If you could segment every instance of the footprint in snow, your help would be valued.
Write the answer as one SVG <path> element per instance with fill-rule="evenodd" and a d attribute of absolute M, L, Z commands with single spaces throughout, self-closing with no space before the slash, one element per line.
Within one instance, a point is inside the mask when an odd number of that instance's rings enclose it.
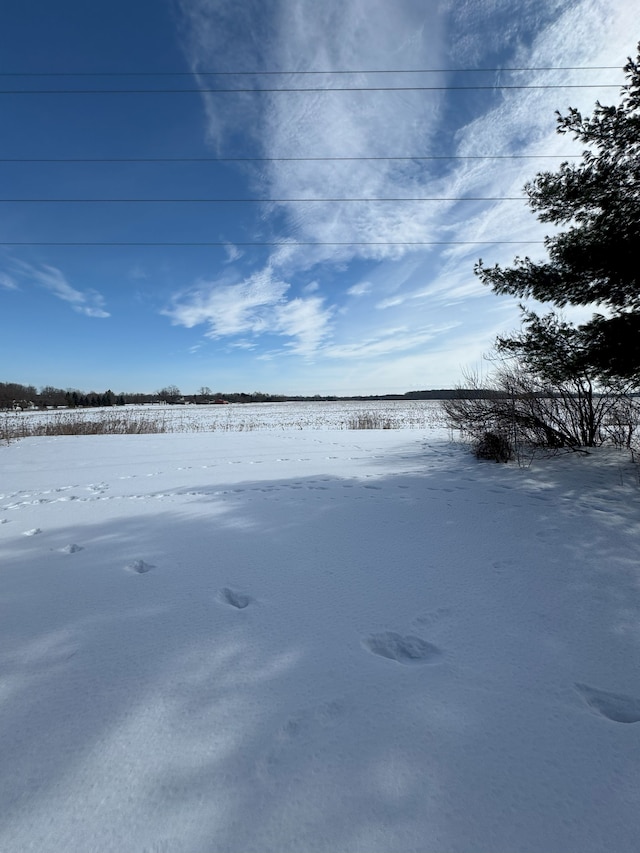
<path fill-rule="evenodd" d="M 218 594 L 218 598 L 221 602 L 229 605 L 237 609 L 245 609 L 253 599 L 248 595 L 225 587 L 220 590 Z"/>
<path fill-rule="evenodd" d="M 60 550 L 64 553 L 69 554 L 76 553 L 83 550 L 82 546 L 72 543 L 65 546 Z"/>
<path fill-rule="evenodd" d="M 575 688 L 586 702 L 588 706 L 607 719 L 622 723 L 631 723 L 640 722 L 640 699 L 629 695 L 612 693 L 607 691 L 597 689 L 583 683 L 575 683 Z"/>
<path fill-rule="evenodd" d="M 32 536 L 40 534 L 43 531 L 39 528 L 34 528 L 23 532 L 23 535 L 28 536 Z"/>
<path fill-rule="evenodd" d="M 363 646 L 373 654 L 392 660 L 405 665 L 436 663 L 441 656 L 442 652 L 438 647 L 414 635 L 403 635 L 389 631 L 371 635 L 363 641 Z"/>
<path fill-rule="evenodd" d="M 155 566 L 151 564 L 147 563 L 141 559 L 137 559 L 127 565 L 125 568 L 127 571 L 138 574 L 143 574 L 148 572 L 155 568 Z"/>

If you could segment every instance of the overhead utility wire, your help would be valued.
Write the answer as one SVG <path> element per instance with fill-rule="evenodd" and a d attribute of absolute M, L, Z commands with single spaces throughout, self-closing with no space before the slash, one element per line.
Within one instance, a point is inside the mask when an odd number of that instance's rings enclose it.
<path fill-rule="evenodd" d="M 109 241 L 105 242 L 79 241 L 0 241 L 0 246 L 49 246 L 72 247 L 225 247 L 231 245 L 241 247 L 263 247 L 330 246 L 415 246 L 448 245 L 524 245 L 545 244 L 542 240 L 519 240 L 449 241 L 345 241 L 341 242 L 325 241 L 253 241 L 243 242 L 228 240 L 226 241 L 186 241 L 182 242 L 162 241 Z"/>
<path fill-rule="evenodd" d="M 495 84 L 491 85 L 429 86 L 317 87 L 199 88 L 110 89 L 0 89 L 0 95 L 61 95 L 152 94 L 247 94 L 280 93 L 377 92 L 440 91 L 519 90 L 587 89 L 621 88 L 619 83 L 598 84 Z"/>
<path fill-rule="evenodd" d="M 328 156 L 306 157 L 121 157 L 109 158 L 75 157 L 42 158 L 24 157 L 0 157 L 0 163 L 150 163 L 229 162 L 284 162 L 383 161 L 420 161 L 465 160 L 516 159 L 565 159 L 579 155 L 575 154 L 547 154 L 459 155 L 399 156 Z"/>
<path fill-rule="evenodd" d="M 109 158 L 85 157 L 0 157 L 0 162 L 15 163 L 149 163 L 244 162 L 315 162 L 366 161 L 421 161 L 529 159 L 559 159 L 579 156 L 576 152 L 572 154 L 530 154 L 476 155 L 382 156 L 322 156 L 300 157 L 113 157 Z"/>
<path fill-rule="evenodd" d="M 140 203 L 149 204 L 158 203 L 162 204 L 193 203 L 219 204 L 232 203 L 324 203 L 359 202 L 448 202 L 477 201 L 528 201 L 526 197 L 522 196 L 512 197 L 472 197 L 466 196 L 444 197 L 436 196 L 432 197 L 330 197 L 256 198 L 79 198 L 0 198 L 0 204 L 9 203 L 61 204 L 110 203 L 135 204 Z"/>
<path fill-rule="evenodd" d="M 463 68 L 394 69 L 283 70 L 227 71 L 211 71 L 205 70 L 185 71 L 85 72 L 18 72 L 14 71 L 0 72 L 0 77 L 140 77 L 195 76 L 283 76 L 306 75 L 344 75 L 367 74 L 415 74 L 438 73 L 473 73 L 522 72 L 604 70 L 619 70 L 619 66 L 533 66 L 527 67 Z"/>

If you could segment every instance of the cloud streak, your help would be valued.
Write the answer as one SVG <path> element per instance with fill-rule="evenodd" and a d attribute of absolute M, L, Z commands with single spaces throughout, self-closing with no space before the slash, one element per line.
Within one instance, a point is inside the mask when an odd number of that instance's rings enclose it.
<path fill-rule="evenodd" d="M 264 270 L 250 276 L 241 282 L 232 284 L 219 280 L 201 281 L 190 291 L 175 299 L 173 307 L 165 312 L 172 318 L 173 322 L 190 328 L 205 323 L 209 328 L 206 336 L 214 338 L 251 332 L 255 333 L 265 330 L 267 312 L 283 300 L 289 285 L 270 274 L 269 270 Z"/>
<path fill-rule="evenodd" d="M 19 260 L 13 263 L 19 276 L 40 286 L 62 301 L 69 303 L 75 312 L 91 318 L 109 318 L 110 314 L 104 307 L 104 299 L 102 295 L 93 289 L 82 291 L 74 288 L 59 268 L 45 264 L 38 267 Z"/>
<path fill-rule="evenodd" d="M 310 356 L 328 333 L 332 311 L 324 307 L 323 298 L 316 296 L 299 297 L 287 300 L 286 295 L 291 285 L 277 277 L 268 269 L 264 269 L 237 283 L 232 283 L 222 280 L 200 281 L 196 287 L 176 297 L 172 306 L 164 311 L 174 323 L 190 328 L 204 323 L 207 327 L 206 336 L 215 339 L 244 335 L 275 335 L 289 339 L 286 343 L 287 352 Z"/>
<path fill-rule="evenodd" d="M 18 289 L 17 283 L 13 277 L 6 273 L 0 271 L 0 287 L 1 287 L 7 290 L 14 290 Z"/>
<path fill-rule="evenodd" d="M 184 296 L 171 315 L 175 323 L 207 322 L 210 336 L 279 335 L 290 339 L 287 351 L 306 356 L 377 360 L 422 347 L 433 354 L 435 365 L 459 365 L 482 335 L 481 317 L 474 315 L 468 336 L 460 335 L 460 323 L 470 323 L 467 307 L 486 305 L 487 292 L 473 276 L 474 261 L 510 263 L 516 253 L 543 256 L 542 240 L 550 226 L 538 223 L 525 201 L 331 202 L 327 198 L 454 198 L 523 196 L 523 184 L 541 170 L 554 169 L 560 160 L 508 159 L 512 155 L 581 154 L 572 140 L 556 135 L 554 110 L 574 105 L 589 112 L 598 96 L 606 103 L 617 100 L 617 91 L 608 89 L 500 90 L 487 91 L 320 92 L 250 95 L 226 100 L 203 93 L 209 136 L 217 150 L 270 158 L 331 157 L 373 158 L 452 155 L 460 159 L 502 154 L 506 159 L 267 161 L 247 177 L 251 193 L 267 198 L 315 198 L 313 203 L 280 202 L 263 206 L 259 234 L 290 244 L 276 248 L 259 271 L 246 273 L 242 283 L 226 286 L 214 279 Z M 331 0 L 291 4 L 282 0 L 180 0 L 186 27 L 186 49 L 193 70 L 342 70 L 349 69 L 598 66 L 622 66 L 635 45 L 628 39 L 636 18 L 626 0 L 522 0 L 516 17 L 508 0 L 467 0 L 458 4 L 425 4 L 416 0 Z M 623 82 L 622 71 L 462 73 L 450 71 L 417 76 L 367 75 L 269 78 L 269 85 L 460 86 L 470 84 L 548 85 Z M 266 280 L 267 301 L 253 304 L 249 295 L 261 276 Z M 407 247 L 390 243 L 446 240 L 451 246 Z M 484 322 L 489 350 L 498 325 L 493 315 Z M 264 85 L 264 78 L 248 77 L 242 85 Z M 507 323 L 514 311 L 501 311 L 498 316 Z M 318 244 L 304 247 L 291 245 L 297 241 Z M 517 248 L 502 241 L 523 241 Z M 452 351 L 443 358 L 448 338 Z"/>

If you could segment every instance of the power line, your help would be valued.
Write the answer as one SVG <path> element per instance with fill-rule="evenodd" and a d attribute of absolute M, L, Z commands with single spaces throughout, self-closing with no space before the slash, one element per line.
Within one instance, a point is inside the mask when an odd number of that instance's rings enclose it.
<path fill-rule="evenodd" d="M 106 241 L 101 242 L 89 241 L 0 241 L 0 246 L 24 246 L 93 247 L 229 247 L 230 245 L 238 247 L 286 247 L 309 246 L 420 246 L 455 245 L 542 245 L 545 241 L 535 240 L 495 240 L 473 241 L 342 241 L 338 242 L 330 241 L 246 241 L 240 242 L 231 240 L 221 241 Z"/>
<path fill-rule="evenodd" d="M 0 163 L 191 163 L 208 162 L 212 163 L 223 162 L 293 162 L 390 161 L 422 161 L 532 159 L 566 159 L 580 155 L 575 154 L 540 154 L 464 155 L 372 156 L 326 156 L 304 157 L 123 157 L 117 158 L 69 157 L 47 158 L 19 157 L 0 157 Z"/>
<path fill-rule="evenodd" d="M 164 77 L 171 76 L 178 77 L 189 76 L 261 76 L 336 75 L 379 74 L 416 74 L 439 73 L 476 73 L 570 71 L 605 70 L 619 70 L 621 66 L 533 66 L 527 67 L 461 68 L 386 69 L 291 70 L 217 71 L 201 70 L 187 71 L 79 72 L 75 71 L 63 72 L 18 72 L 14 71 L 0 72 L 0 77 Z"/>
<path fill-rule="evenodd" d="M 579 89 L 589 89 L 620 88 L 620 84 L 599 84 L 509 84 L 446 86 L 417 86 L 333 87 L 271 87 L 249 88 L 193 88 L 183 89 L 179 88 L 127 89 L 0 89 L 0 95 L 82 95 L 161 94 L 250 94 L 277 93 L 383 92 L 440 91 L 454 92 L 459 91 L 524 90 Z"/>
<path fill-rule="evenodd" d="M 307 197 L 287 198 L 107 198 L 0 198 L 0 204 L 9 203 L 32 204 L 96 204 L 107 203 L 130 204 L 172 204 L 187 203 L 191 204 L 264 203 L 298 203 L 387 202 L 454 202 L 471 201 L 476 202 L 483 201 L 527 201 L 527 197 L 469 197 L 465 196 L 445 197 L 327 197 L 311 198 Z"/>

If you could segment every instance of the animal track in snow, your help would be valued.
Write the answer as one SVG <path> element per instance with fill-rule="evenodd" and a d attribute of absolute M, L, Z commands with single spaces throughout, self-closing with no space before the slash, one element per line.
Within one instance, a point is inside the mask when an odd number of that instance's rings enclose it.
<path fill-rule="evenodd" d="M 597 689 L 581 683 L 575 683 L 575 687 L 589 707 L 593 709 L 602 716 L 610 720 L 623 723 L 631 723 L 640 722 L 640 699 L 629 695 L 613 693 Z"/>
<path fill-rule="evenodd" d="M 65 546 L 60 550 L 64 553 L 69 554 L 76 553 L 83 550 L 82 546 L 72 543 Z"/>
<path fill-rule="evenodd" d="M 403 635 L 389 631 L 371 635 L 363 641 L 363 645 L 373 654 L 390 659 L 405 665 L 436 663 L 442 654 L 439 648 L 414 635 Z"/>
<path fill-rule="evenodd" d="M 237 609 L 244 609 L 249 605 L 252 600 L 250 596 L 244 593 L 238 592 L 226 587 L 220 590 L 218 594 L 219 600 Z"/>
<path fill-rule="evenodd" d="M 138 574 L 143 574 L 148 572 L 155 568 L 155 566 L 147 563 L 141 559 L 137 559 L 132 562 L 125 567 L 127 571 Z"/>

